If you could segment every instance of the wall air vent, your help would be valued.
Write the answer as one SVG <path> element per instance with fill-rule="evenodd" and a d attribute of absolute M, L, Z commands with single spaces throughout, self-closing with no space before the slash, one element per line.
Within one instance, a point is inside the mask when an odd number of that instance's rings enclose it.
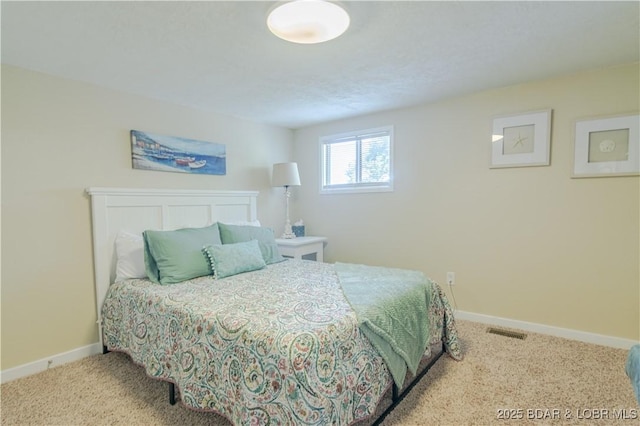
<path fill-rule="evenodd" d="M 507 330 L 496 328 L 490 327 L 488 328 L 487 329 L 487 333 L 499 335 L 512 338 L 523 340 L 525 340 L 528 334 Z"/>

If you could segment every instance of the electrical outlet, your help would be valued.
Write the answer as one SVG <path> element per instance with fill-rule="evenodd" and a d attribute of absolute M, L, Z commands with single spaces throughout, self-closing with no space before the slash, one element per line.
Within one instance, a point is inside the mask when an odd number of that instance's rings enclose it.
<path fill-rule="evenodd" d="M 455 285 L 455 273 L 453 272 L 447 272 L 446 279 L 448 285 Z"/>

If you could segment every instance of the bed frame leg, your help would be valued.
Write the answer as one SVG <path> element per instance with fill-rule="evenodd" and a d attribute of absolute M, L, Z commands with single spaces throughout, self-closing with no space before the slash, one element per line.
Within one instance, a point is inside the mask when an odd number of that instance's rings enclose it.
<path fill-rule="evenodd" d="M 102 353 L 105 354 L 109 353 L 110 352 L 107 347 L 108 346 L 105 346 L 103 345 Z"/>
<path fill-rule="evenodd" d="M 170 382 L 169 385 L 169 401 L 171 405 L 175 405 L 176 403 L 175 384 Z"/>
<path fill-rule="evenodd" d="M 372 426 L 379 426 L 386 417 L 404 398 L 430 369 L 442 356 L 446 351 L 445 345 L 443 341 L 441 351 L 433 357 L 425 367 L 405 388 L 401 393 L 400 390 L 394 382 L 392 386 L 392 404 L 373 422 Z"/>

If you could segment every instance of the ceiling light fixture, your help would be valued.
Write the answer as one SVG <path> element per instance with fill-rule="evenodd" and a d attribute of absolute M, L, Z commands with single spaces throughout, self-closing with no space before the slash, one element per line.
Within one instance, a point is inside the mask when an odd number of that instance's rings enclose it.
<path fill-rule="evenodd" d="M 331 40 L 343 34 L 349 26 L 350 18 L 346 11 L 338 5 L 324 0 L 295 0 L 283 4 L 275 8 L 268 16 L 267 23 L 269 30 L 278 37 L 291 42 L 305 44 L 314 44 Z"/>

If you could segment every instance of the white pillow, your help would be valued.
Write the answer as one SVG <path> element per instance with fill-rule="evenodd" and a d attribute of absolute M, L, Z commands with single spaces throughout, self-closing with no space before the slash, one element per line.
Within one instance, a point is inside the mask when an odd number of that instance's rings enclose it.
<path fill-rule="evenodd" d="M 124 231 L 120 231 L 116 237 L 115 244 L 117 260 L 116 267 L 116 282 L 134 278 L 147 278 L 144 260 L 144 244 L 142 235 L 136 235 L 128 233 Z"/>

